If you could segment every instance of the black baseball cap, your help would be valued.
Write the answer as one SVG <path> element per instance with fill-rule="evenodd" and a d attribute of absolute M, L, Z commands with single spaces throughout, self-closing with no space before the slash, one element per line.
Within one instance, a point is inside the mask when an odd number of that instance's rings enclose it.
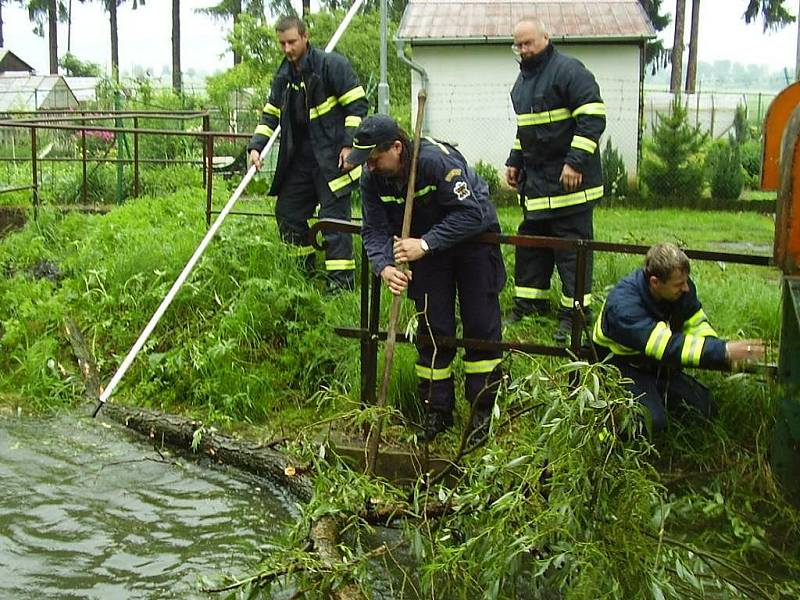
<path fill-rule="evenodd" d="M 365 118 L 358 127 L 353 138 L 352 150 L 347 159 L 350 164 L 357 165 L 363 164 L 368 159 L 370 152 L 378 146 L 400 139 L 400 129 L 396 121 L 387 115 L 375 114 Z"/>

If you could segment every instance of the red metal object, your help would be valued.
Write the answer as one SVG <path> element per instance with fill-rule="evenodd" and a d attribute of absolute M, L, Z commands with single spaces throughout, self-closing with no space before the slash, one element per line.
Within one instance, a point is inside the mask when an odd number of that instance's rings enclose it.
<path fill-rule="evenodd" d="M 779 168 L 780 184 L 776 208 L 775 240 L 774 253 L 775 263 L 780 267 L 785 275 L 797 275 L 800 271 L 800 108 L 795 108 L 785 127 L 781 147 Z M 765 149 L 764 169 L 766 172 L 768 157 Z M 795 84 L 791 87 L 797 87 L 800 92 L 800 85 Z M 800 103 L 800 93 L 796 100 Z"/>
<path fill-rule="evenodd" d="M 768 108 L 764 123 L 764 141 L 762 159 L 761 190 L 777 190 L 780 184 L 780 172 L 779 163 L 781 147 L 781 143 L 786 125 L 795 109 L 800 103 L 800 81 L 788 86 L 775 97 Z"/>

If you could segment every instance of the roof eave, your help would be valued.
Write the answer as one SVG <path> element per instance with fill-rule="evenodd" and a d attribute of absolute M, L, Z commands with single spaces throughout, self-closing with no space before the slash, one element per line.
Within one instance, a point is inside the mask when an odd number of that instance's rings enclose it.
<path fill-rule="evenodd" d="M 507 36 L 492 37 L 488 36 L 472 37 L 443 37 L 431 38 L 395 36 L 395 40 L 420 45 L 466 45 L 489 44 L 511 44 L 513 39 Z M 625 36 L 589 36 L 585 37 L 573 36 L 550 36 L 551 40 L 558 43 L 608 43 L 623 42 L 627 43 L 648 41 L 657 37 L 654 33 Z"/>

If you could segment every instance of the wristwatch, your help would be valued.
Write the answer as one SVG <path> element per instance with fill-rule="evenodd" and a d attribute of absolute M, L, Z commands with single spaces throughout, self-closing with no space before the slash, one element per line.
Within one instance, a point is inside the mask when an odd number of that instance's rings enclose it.
<path fill-rule="evenodd" d="M 420 246 L 425 254 L 427 254 L 430 250 L 428 243 L 423 239 L 425 238 L 420 238 Z"/>

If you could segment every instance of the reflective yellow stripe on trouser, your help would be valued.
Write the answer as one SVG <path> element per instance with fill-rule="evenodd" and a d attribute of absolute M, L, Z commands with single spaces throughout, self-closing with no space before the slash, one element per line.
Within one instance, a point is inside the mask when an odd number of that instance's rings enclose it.
<path fill-rule="evenodd" d="M 562 294 L 560 298 L 560 303 L 563 308 L 572 309 L 574 306 L 574 298 L 569 297 Z M 586 307 L 590 305 L 592 301 L 592 297 L 591 293 L 584 295 L 583 302 L 583 306 Z"/>
<path fill-rule="evenodd" d="M 289 252 L 291 256 L 303 257 L 314 254 L 315 250 L 313 246 L 307 245 L 301 246 L 297 246 L 293 244 L 289 244 L 290 248 Z"/>
<path fill-rule="evenodd" d="M 325 261 L 325 267 L 327 271 L 355 270 L 355 261 L 352 259 L 331 259 Z"/>
<path fill-rule="evenodd" d="M 350 171 L 328 182 L 329 189 L 333 192 L 335 192 L 346 187 L 352 183 L 358 181 L 362 173 L 362 166 L 358 166 Z"/>
<path fill-rule="evenodd" d="M 490 373 L 502 362 L 502 358 L 496 358 L 494 359 L 490 359 L 478 361 L 470 361 L 464 360 L 464 374 L 475 374 Z"/>
<path fill-rule="evenodd" d="M 416 364 L 415 368 L 417 376 L 422 379 L 434 381 L 439 381 L 451 378 L 452 374 L 452 364 L 442 368 L 435 368 L 425 365 Z"/>
<path fill-rule="evenodd" d="M 514 296 L 517 298 L 537 300 L 549 299 L 549 289 L 542 289 L 530 287 L 515 286 L 515 292 Z"/>

